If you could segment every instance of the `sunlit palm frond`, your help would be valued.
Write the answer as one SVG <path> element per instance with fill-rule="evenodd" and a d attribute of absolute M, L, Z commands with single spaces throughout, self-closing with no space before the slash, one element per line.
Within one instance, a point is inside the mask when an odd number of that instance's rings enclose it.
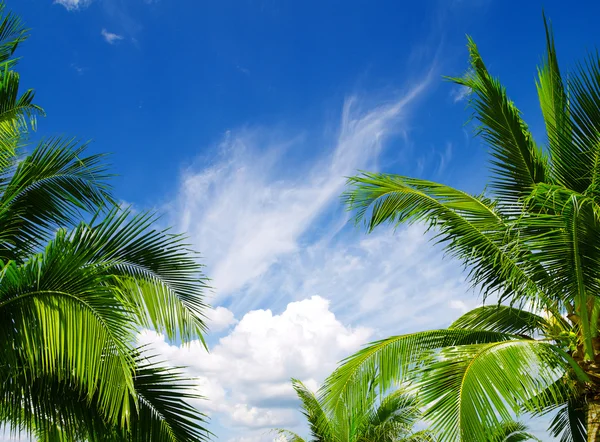
<path fill-rule="evenodd" d="M 101 268 L 89 266 L 80 252 L 73 248 L 64 231 L 59 231 L 55 239 L 49 243 L 44 252 L 33 256 L 24 264 L 8 263 L 2 266 L 0 273 L 0 314 L 2 318 L 0 332 L 4 341 L 12 343 L 12 348 L 5 348 L 3 352 L 4 368 L 10 377 L 22 370 L 30 371 L 32 376 L 53 375 L 59 378 L 70 377 L 73 381 L 73 386 L 89 399 L 98 394 L 99 406 L 108 421 L 122 421 L 127 418 L 129 402 L 125 400 L 133 387 L 134 360 L 129 356 L 129 344 L 135 335 L 135 324 L 127 319 L 127 313 L 118 300 L 117 291 Z"/>
<path fill-rule="evenodd" d="M 391 337 L 371 344 L 345 360 L 326 381 L 321 390 L 321 396 L 329 409 L 335 409 L 340 405 L 349 406 L 360 403 L 366 391 L 368 391 L 375 378 L 381 391 L 385 391 L 411 376 L 413 372 L 420 364 L 423 358 L 432 352 L 446 347 L 471 344 L 502 342 L 515 339 L 513 335 L 489 331 L 473 330 L 450 329 L 448 330 L 435 330 Z"/>
<path fill-rule="evenodd" d="M 130 211 L 114 209 L 101 220 L 93 225 L 81 224 L 70 235 L 69 240 L 79 249 L 86 250 L 90 261 L 102 266 L 106 275 L 112 277 L 112 283 L 120 289 L 120 300 L 127 308 L 132 318 L 138 325 L 152 328 L 166 335 L 170 339 L 178 338 L 184 341 L 195 339 L 201 339 L 205 330 L 205 311 L 204 292 L 207 287 L 197 255 L 188 249 L 183 236 L 170 233 L 166 230 L 157 230 L 153 228 L 157 217 L 147 213 L 132 215 Z"/>
<path fill-rule="evenodd" d="M 41 142 L 34 151 L 20 162 L 10 180 L 3 188 L 0 198 L 0 259 L 5 260 L 13 259 L 21 261 L 30 254 L 36 252 L 51 236 L 57 227 L 69 227 L 80 221 L 82 216 L 79 211 L 95 212 L 111 201 L 110 188 L 106 181 L 109 176 L 102 155 L 83 156 L 86 145 L 79 145 L 73 140 L 55 139 Z"/>
<path fill-rule="evenodd" d="M 383 223 L 396 224 L 422 222 L 437 232 L 435 239 L 445 246 L 446 252 L 462 261 L 469 271 L 469 277 L 473 284 L 481 288 L 486 293 L 497 292 L 508 295 L 513 299 L 531 297 L 544 298 L 537 281 L 547 278 L 544 269 L 531 260 L 531 252 L 522 246 L 496 204 L 487 198 L 473 196 L 445 185 L 429 181 L 386 174 L 367 173 L 349 179 L 350 188 L 344 196 L 347 207 L 356 212 L 356 220 L 364 220 L 370 230 Z"/>
<path fill-rule="evenodd" d="M 567 367 L 577 370 L 583 380 L 588 379 L 570 357 L 549 343 L 525 339 L 474 345 L 460 346 L 444 349 L 438 357 L 438 361 L 428 365 L 416 384 L 423 402 L 428 407 L 425 416 L 439 436 L 441 442 L 461 440 L 474 442 L 484 440 L 490 428 L 496 428 L 520 412 L 524 403 L 544 394 L 551 395 L 555 400 L 562 393 L 562 389 L 552 389 Z"/>
<path fill-rule="evenodd" d="M 549 326 L 548 321 L 541 316 L 527 311 L 508 306 L 500 305 L 490 305 L 476 308 L 466 313 L 451 324 L 450 328 L 457 329 L 465 329 L 484 330 L 510 334 L 515 335 L 527 335 L 531 337 L 535 334 L 543 333 Z"/>
<path fill-rule="evenodd" d="M 491 149 L 492 176 L 490 187 L 502 200 L 506 210 L 517 212 L 520 198 L 527 196 L 535 183 L 545 181 L 549 173 L 548 161 L 542 150 L 536 145 L 528 128 L 515 105 L 508 97 L 505 89 L 499 81 L 490 75 L 473 40 L 468 38 L 471 69 L 464 77 L 451 79 L 455 82 L 469 88 L 471 92 L 469 96 L 470 104 L 474 111 L 474 117 L 481 123 L 478 132 Z"/>
<path fill-rule="evenodd" d="M 130 415 L 126 425 L 108 421 L 98 407 L 100 392 L 91 401 L 71 385 L 73 380 L 67 377 L 48 376 L 28 377 L 22 373 L 20 383 L 27 383 L 27 396 L 30 400 L 21 402 L 23 419 L 19 421 L 8 415 L 2 416 L 8 424 L 35 435 L 37 440 L 68 442 L 79 440 L 91 442 L 179 442 L 183 441 L 196 442 L 206 442 L 212 434 L 206 427 L 207 417 L 189 402 L 203 398 L 193 393 L 194 383 L 183 375 L 180 370 L 154 363 L 135 352 L 132 356 L 136 361 L 136 373 L 134 379 L 134 389 L 128 398 Z M 7 403 L 0 403 L 0 411 L 8 410 Z"/>

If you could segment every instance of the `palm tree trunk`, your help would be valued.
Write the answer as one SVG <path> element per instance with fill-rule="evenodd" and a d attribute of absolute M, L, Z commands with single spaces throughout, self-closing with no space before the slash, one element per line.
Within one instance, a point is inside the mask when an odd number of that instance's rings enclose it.
<path fill-rule="evenodd" d="M 588 442 L 600 442 L 600 400 L 593 400 L 588 403 L 587 414 L 587 424 Z"/>

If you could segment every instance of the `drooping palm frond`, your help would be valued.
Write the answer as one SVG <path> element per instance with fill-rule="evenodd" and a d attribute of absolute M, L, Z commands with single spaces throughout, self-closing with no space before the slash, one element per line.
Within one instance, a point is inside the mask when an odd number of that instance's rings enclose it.
<path fill-rule="evenodd" d="M 522 410 L 523 404 L 542 394 L 547 394 L 556 399 L 563 392 L 560 388 L 552 389 L 557 379 L 563 376 L 566 364 L 577 370 L 577 364 L 565 354 L 549 343 L 526 339 L 485 344 L 452 347 L 442 351 L 438 361 L 428 365 L 416 384 L 419 389 L 423 403 L 428 406 L 425 417 L 440 436 L 440 441 L 477 441 L 484 440 L 490 428 L 496 428 L 504 421 L 508 421 Z M 587 379 L 583 372 L 579 369 L 582 380 Z"/>
<path fill-rule="evenodd" d="M 179 442 L 183 441 L 196 442 L 207 442 L 212 433 L 206 429 L 207 417 L 196 409 L 189 401 L 203 398 L 194 393 L 192 380 L 183 376 L 181 370 L 167 367 L 156 363 L 135 352 L 132 356 L 136 361 L 136 372 L 134 378 L 134 389 L 129 397 L 131 415 L 126 426 L 109 422 L 103 416 L 102 411 L 98 409 L 98 400 L 89 400 L 70 385 L 70 379 L 47 376 L 33 378 L 25 376 L 20 382 L 28 382 L 29 396 L 34 399 L 30 402 L 22 402 L 22 419 L 17 421 L 6 415 L 2 416 L 4 421 L 34 435 L 37 440 L 42 441 L 70 442 L 76 440 L 95 442 Z M 7 409 L 4 403 L 0 403 L 0 412 Z"/>
<path fill-rule="evenodd" d="M 375 378 L 381 391 L 384 392 L 412 376 L 425 357 L 442 348 L 464 345 L 492 343 L 508 341 L 519 338 L 510 334 L 480 330 L 447 329 L 449 330 L 435 330 L 391 337 L 371 344 L 345 360 L 325 382 L 321 390 L 321 397 L 329 409 L 335 409 L 340 406 L 354 406 L 351 404 L 359 404 Z"/>
<path fill-rule="evenodd" d="M 33 377 L 54 376 L 59 380 L 68 378 L 71 386 L 89 401 L 96 401 L 96 409 L 109 425 L 119 424 L 125 427 L 131 426 L 132 409 L 145 410 L 137 401 L 144 399 L 148 412 L 152 415 L 152 401 L 162 401 L 161 408 L 174 404 L 171 414 L 177 412 L 180 419 L 196 416 L 174 399 L 186 397 L 179 389 L 171 398 L 167 391 L 154 388 L 133 394 L 135 365 L 130 355 L 130 347 L 134 340 L 137 325 L 153 326 L 183 340 L 201 339 L 204 328 L 201 268 L 183 246 L 180 237 L 149 230 L 153 217 L 143 214 L 132 217 L 116 209 L 95 226 L 83 222 L 71 233 L 61 229 L 41 254 L 35 255 L 22 264 L 10 261 L 1 268 L 0 277 L 0 338 L 12 344 L 12 348 L 5 348 L 0 375 L 12 380 L 23 369 Z M 5 383 L 3 406 L 13 422 L 19 422 L 22 401 L 33 404 L 28 416 L 39 421 L 42 417 L 35 414 L 37 405 L 27 389 L 16 395 L 14 389 L 18 381 Z M 190 440 L 175 432 L 170 440 Z M 165 373 L 157 380 L 167 382 L 169 374 Z M 149 435 L 138 429 L 140 441 Z M 138 390 L 144 386 L 137 371 Z M 174 418 L 164 415 L 162 421 Z"/>
<path fill-rule="evenodd" d="M 137 325 L 153 328 L 166 335 L 170 339 L 178 338 L 185 342 L 195 339 L 201 339 L 206 328 L 204 293 L 207 285 L 195 253 L 188 249 L 183 236 L 172 234 L 167 230 L 153 230 L 156 217 L 148 213 L 142 213 L 134 216 L 127 210 L 113 209 L 100 221 L 92 225 L 81 224 L 70 234 L 69 239 L 77 249 L 86 251 L 88 259 L 112 278 L 112 284 L 119 288 L 119 299 Z"/>
<path fill-rule="evenodd" d="M 565 403 L 558 411 L 550 423 L 549 432 L 553 437 L 560 438 L 560 442 L 587 442 L 586 417 L 585 413 L 586 405 L 581 399 L 573 398 Z"/>
<path fill-rule="evenodd" d="M 102 155 L 83 156 L 85 145 L 79 145 L 73 140 L 54 139 L 41 142 L 32 153 L 23 159 L 16 168 L 9 181 L 0 188 L 0 259 L 21 261 L 31 254 L 39 250 L 40 246 L 46 242 L 57 227 L 69 227 L 80 221 L 82 216 L 80 210 L 94 213 L 111 201 L 110 188 L 106 181 L 109 176 Z"/>
<path fill-rule="evenodd" d="M 169 368 L 140 355 L 137 359 L 137 366 L 134 381 L 134 388 L 136 397 L 131 399 L 131 408 L 135 403 L 139 404 L 136 412 L 132 414 L 130 429 L 125 435 L 123 442 L 144 442 L 148 441 L 163 442 L 207 442 L 213 434 L 206 428 L 207 416 L 199 411 L 190 401 L 204 400 L 203 397 L 194 392 L 196 385 L 177 368 Z"/>
<path fill-rule="evenodd" d="M 465 329 L 484 330 L 510 334 L 513 335 L 527 335 L 532 338 L 536 333 L 540 333 L 549 327 L 548 321 L 541 316 L 527 311 L 504 305 L 490 305 L 476 308 L 466 313 L 451 324 L 450 328 L 455 329 Z"/>
<path fill-rule="evenodd" d="M 133 374 L 134 362 L 129 355 L 129 344 L 134 337 L 135 323 L 131 322 L 117 297 L 118 288 L 110 284 L 109 276 L 102 274 L 102 269 L 89 267 L 79 252 L 73 249 L 64 231 L 59 231 L 56 237 L 46 248 L 43 254 L 35 255 L 22 265 L 11 261 L 2 266 L 0 273 L 0 340 L 11 344 L 2 348 L 3 362 L 0 371 L 5 379 L 11 379 L 22 370 L 34 377 L 49 375 L 71 379 L 73 387 L 90 400 L 97 394 L 100 399 L 98 406 L 107 421 L 120 421 L 129 414 L 127 397 L 133 387 Z M 16 384 L 3 393 L 13 398 L 15 406 L 30 399 L 13 390 Z"/>
<path fill-rule="evenodd" d="M 486 293 L 499 292 L 512 298 L 546 299 L 539 285 L 547 276 L 544 269 L 531 259 L 531 252 L 523 247 L 504 216 L 495 203 L 483 197 L 476 197 L 442 184 L 429 181 L 386 174 L 366 173 L 349 179 L 350 189 L 344 196 L 347 207 L 355 211 L 357 221 L 364 220 L 370 230 L 383 223 L 395 224 L 421 222 L 437 231 L 436 240 L 444 246 L 447 253 L 461 260 L 469 272 L 469 278 L 474 286 L 478 286 Z"/>

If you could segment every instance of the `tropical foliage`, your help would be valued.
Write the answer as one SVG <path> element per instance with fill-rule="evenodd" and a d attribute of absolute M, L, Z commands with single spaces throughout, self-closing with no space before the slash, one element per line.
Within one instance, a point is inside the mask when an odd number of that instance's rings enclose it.
<path fill-rule="evenodd" d="M 197 258 L 186 246 L 184 238 L 155 228 L 155 216 L 143 213 L 136 215 L 116 207 L 108 181 L 109 175 L 104 155 L 86 155 L 85 145 L 72 140 L 57 138 L 43 140 L 27 151 L 28 131 L 35 126 L 35 117 L 44 113 L 35 103 L 32 89 L 19 94 L 19 75 L 13 69 L 16 64 L 13 53 L 28 35 L 19 18 L 5 11 L 2 4 L 0 22 L 0 354 L 0 419 L 11 431 L 27 431 L 39 440 L 141 441 L 204 441 L 208 436 L 204 417 L 185 400 L 197 398 L 179 371 L 165 368 L 134 345 L 139 327 L 151 327 L 172 340 L 183 342 L 201 338 L 205 330 L 203 293 L 205 284 Z"/>
<path fill-rule="evenodd" d="M 380 400 L 375 389 L 371 388 L 362 395 L 359 407 L 339 407 L 334 413 L 328 412 L 322 402 L 298 380 L 293 380 L 293 386 L 301 402 L 302 411 L 308 422 L 311 434 L 310 441 L 317 442 L 434 442 L 433 436 L 427 431 L 414 431 L 413 428 L 421 416 L 419 404 L 416 398 L 409 393 L 398 390 Z M 276 430 L 287 442 L 304 442 L 305 440 L 295 433 L 284 429 Z"/>
<path fill-rule="evenodd" d="M 566 76 L 560 72 L 551 29 L 546 25 L 547 53 L 538 71 L 536 86 L 548 138 L 544 144 L 537 143 L 500 81 L 490 75 L 473 40 L 468 41 L 471 68 L 464 77 L 451 79 L 470 90 L 469 98 L 481 138 L 490 147 L 491 177 L 485 192 L 475 196 L 436 182 L 390 174 L 366 173 L 350 179 L 350 188 L 345 197 L 346 204 L 371 231 L 382 224 L 421 223 L 436 233 L 434 238 L 450 255 L 465 264 L 469 281 L 486 296 L 492 295 L 507 305 L 482 307 L 467 314 L 447 329 L 393 337 L 373 344 L 348 359 L 328 380 L 323 391 L 329 409 L 359 402 L 374 376 L 383 391 L 408 378 L 417 383 L 421 398 L 427 406 L 426 416 L 443 441 L 482 441 L 493 427 L 525 411 L 543 413 L 559 409 L 550 429 L 565 441 L 600 440 L 600 346 L 599 330 L 600 298 L 600 60 L 595 53 Z"/>

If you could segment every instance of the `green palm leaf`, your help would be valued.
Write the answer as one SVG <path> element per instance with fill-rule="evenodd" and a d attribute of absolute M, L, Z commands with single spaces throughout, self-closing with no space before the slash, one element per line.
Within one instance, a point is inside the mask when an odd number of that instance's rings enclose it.
<path fill-rule="evenodd" d="M 551 326 L 546 319 L 536 314 L 523 310 L 512 307 L 501 305 L 492 305 L 490 306 L 483 306 L 472 310 L 466 313 L 451 324 L 450 328 L 455 329 L 463 329 L 484 330 L 509 334 L 514 335 L 527 335 L 532 336 L 536 333 L 542 332 Z"/>
<path fill-rule="evenodd" d="M 438 232 L 436 239 L 444 245 L 447 253 L 460 259 L 469 270 L 469 276 L 474 286 L 481 287 L 484 293 L 498 292 L 509 295 L 514 299 L 525 298 L 544 300 L 545 305 L 550 303 L 542 292 L 538 282 L 547 279 L 546 271 L 531 259 L 532 253 L 523 247 L 499 208 L 489 199 L 472 196 L 466 193 L 438 183 L 394 175 L 366 173 L 349 179 L 351 188 L 344 196 L 347 207 L 356 212 L 356 221 L 365 220 L 370 231 L 382 223 L 423 222 Z"/>
<path fill-rule="evenodd" d="M 468 37 L 468 47 L 470 55 L 471 70 L 462 78 L 451 78 L 454 82 L 469 88 L 471 92 L 469 99 L 477 120 L 481 123 L 478 132 L 491 149 L 492 177 L 490 188 L 508 204 L 518 204 L 519 199 L 528 195 L 534 184 L 546 180 L 548 173 L 548 162 L 541 149 L 536 145 L 528 128 L 514 104 L 508 97 L 505 89 L 498 80 L 490 75 L 473 40 Z"/>
<path fill-rule="evenodd" d="M 435 330 L 391 337 L 371 344 L 345 360 L 341 366 L 327 379 L 321 391 L 321 395 L 329 409 L 335 409 L 340 406 L 344 405 L 360 404 L 365 393 L 369 388 L 375 378 L 381 391 L 386 391 L 412 376 L 425 357 L 429 357 L 432 352 L 446 347 L 472 344 L 502 342 L 515 339 L 513 335 L 482 330 L 470 330 L 450 329 L 448 330 Z"/>
<path fill-rule="evenodd" d="M 427 366 L 423 377 L 419 378 L 416 388 L 421 392 L 421 398 L 428 408 L 424 417 L 431 422 L 433 428 L 440 436 L 440 441 L 484 441 L 489 428 L 496 428 L 522 409 L 523 404 L 542 394 L 550 395 L 556 400 L 562 392 L 561 388 L 552 389 L 555 381 L 563 375 L 566 366 L 578 369 L 577 364 L 564 353 L 548 343 L 530 340 L 514 340 L 512 341 L 454 347 L 443 350 L 438 361 Z M 587 378 L 582 371 L 578 370 L 583 380 Z"/>
<path fill-rule="evenodd" d="M 57 227 L 72 226 L 81 219 L 81 211 L 95 212 L 107 203 L 112 201 L 109 192 L 110 188 L 106 182 L 108 176 L 102 155 L 83 156 L 85 145 L 78 146 L 73 140 L 54 139 L 40 143 L 31 154 L 20 162 L 10 180 L 1 188 L 0 205 L 0 259 L 5 260 L 13 259 L 21 260 L 38 249 L 50 236 Z"/>

